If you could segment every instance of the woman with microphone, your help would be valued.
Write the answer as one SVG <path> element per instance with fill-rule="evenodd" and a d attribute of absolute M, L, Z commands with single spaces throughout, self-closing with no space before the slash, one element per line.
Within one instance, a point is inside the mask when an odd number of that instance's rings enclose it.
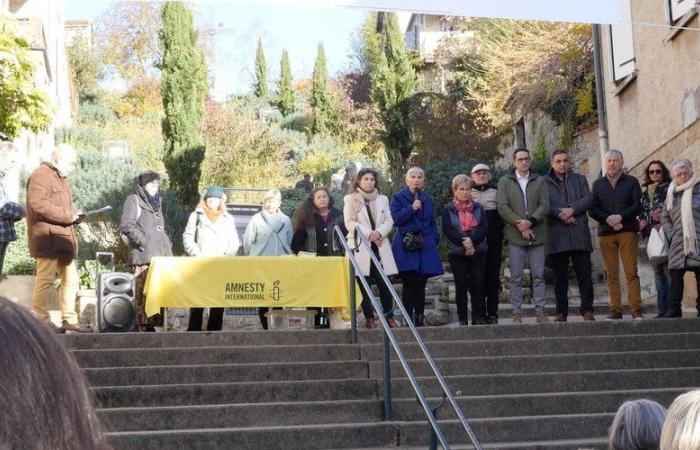
<path fill-rule="evenodd" d="M 411 167 L 407 172 L 405 178 L 406 187 L 392 196 L 391 205 L 391 212 L 394 223 L 398 228 L 398 232 L 395 236 L 392 245 L 392 250 L 395 257 L 399 274 L 403 282 L 402 299 L 403 304 L 409 316 L 407 320 L 413 320 L 416 326 L 424 326 L 425 287 L 428 278 L 444 274 L 437 247 L 440 238 L 437 229 L 433 209 L 433 199 L 423 191 L 425 179 L 423 168 L 417 167 Z"/>

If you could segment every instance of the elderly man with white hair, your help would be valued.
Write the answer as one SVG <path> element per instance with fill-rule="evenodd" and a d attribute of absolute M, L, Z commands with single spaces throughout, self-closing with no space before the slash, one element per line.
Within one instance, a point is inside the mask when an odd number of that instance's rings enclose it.
<path fill-rule="evenodd" d="M 692 163 L 686 159 L 682 159 L 675 162 L 672 167 L 673 180 L 668 189 L 666 201 L 661 221 L 664 232 L 670 243 L 668 264 L 671 282 L 669 301 L 669 307 L 664 318 L 682 317 L 681 302 L 683 297 L 684 275 L 686 271 L 693 271 L 700 289 L 700 178 L 694 174 Z M 700 317 L 700 293 L 696 305 Z"/>
<path fill-rule="evenodd" d="M 59 298 L 62 318 L 62 327 L 56 329 L 57 332 L 88 332 L 92 331 L 79 325 L 75 305 L 76 296 L 78 288 L 78 275 L 74 259 L 77 257 L 78 244 L 74 227 L 84 219 L 84 213 L 73 208 L 71 197 L 71 189 L 67 177 L 75 169 L 78 159 L 75 149 L 67 144 L 60 144 L 54 149 L 51 161 L 42 163 L 30 176 L 27 183 L 27 218 L 29 249 L 32 256 L 37 262 L 35 283 L 32 296 L 32 306 L 34 313 L 41 319 L 49 323 L 49 316 L 46 305 L 47 298 L 55 279 L 60 280 Z"/>
<path fill-rule="evenodd" d="M 605 157 L 605 175 L 593 183 L 592 191 L 593 201 L 590 214 L 600 225 L 598 229 L 599 243 L 604 266 L 607 273 L 607 285 L 610 298 L 611 314 L 606 318 L 613 321 L 622 319 L 621 289 L 619 279 L 619 262 L 621 258 L 628 287 L 628 300 L 631 313 L 634 319 L 643 319 L 640 283 L 637 268 L 637 217 L 640 211 L 641 187 L 637 179 L 623 172 L 623 154 L 617 150 L 609 150 Z"/>

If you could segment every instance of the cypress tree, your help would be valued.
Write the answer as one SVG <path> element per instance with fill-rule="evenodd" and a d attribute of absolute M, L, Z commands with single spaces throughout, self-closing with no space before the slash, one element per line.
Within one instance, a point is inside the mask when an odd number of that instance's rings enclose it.
<path fill-rule="evenodd" d="M 256 51 L 255 68 L 255 82 L 253 86 L 256 97 L 260 98 L 264 98 L 268 95 L 267 86 L 266 76 L 267 78 L 266 64 L 262 42 L 261 38 L 259 38 Z"/>
<path fill-rule="evenodd" d="M 294 93 L 292 85 L 292 77 L 289 59 L 287 51 L 283 49 L 280 65 L 280 78 L 278 82 L 277 97 L 277 106 L 284 117 L 294 112 Z"/>
<path fill-rule="evenodd" d="M 205 149 L 199 133 L 200 123 L 203 114 L 204 100 L 208 89 L 207 72 L 203 52 L 197 46 L 197 34 L 194 27 L 192 12 L 181 2 L 166 2 L 161 10 L 162 26 L 160 34 L 160 43 L 162 58 L 161 91 L 165 115 L 162 124 L 162 129 L 164 144 L 164 162 L 169 178 L 171 188 L 182 203 L 187 206 L 193 207 L 199 199 L 198 186 L 201 173 L 201 163 L 204 157 Z"/>
<path fill-rule="evenodd" d="M 397 17 L 395 13 L 384 13 L 384 23 L 379 40 L 380 50 L 378 55 L 374 54 L 369 63 L 371 84 L 370 97 L 385 128 L 383 139 L 391 153 L 388 155 L 396 174 L 403 172 L 405 162 L 410 155 L 413 147 L 413 142 L 409 128 L 410 122 L 407 116 L 406 108 L 402 108 L 403 104 L 414 94 L 418 81 L 417 76 L 405 47 L 404 35 L 399 30 Z M 371 39 L 367 43 L 373 43 Z"/>
<path fill-rule="evenodd" d="M 326 135 L 332 134 L 338 129 L 338 112 L 332 96 L 328 88 L 328 82 L 325 53 L 323 43 L 319 43 L 312 81 L 312 90 L 311 103 L 314 113 L 314 119 L 311 131 L 315 134 Z"/>

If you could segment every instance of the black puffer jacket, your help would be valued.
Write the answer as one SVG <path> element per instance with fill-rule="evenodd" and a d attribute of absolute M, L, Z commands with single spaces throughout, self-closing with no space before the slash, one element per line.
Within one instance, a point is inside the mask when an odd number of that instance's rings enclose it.
<path fill-rule="evenodd" d="M 142 186 L 137 186 L 135 193 L 128 196 L 125 201 L 120 224 L 120 231 L 128 238 L 129 248 L 127 264 L 131 266 L 148 265 L 153 256 L 172 256 L 172 244 L 166 233 L 162 209 L 162 203 L 156 211 L 146 199 L 146 194 Z"/>

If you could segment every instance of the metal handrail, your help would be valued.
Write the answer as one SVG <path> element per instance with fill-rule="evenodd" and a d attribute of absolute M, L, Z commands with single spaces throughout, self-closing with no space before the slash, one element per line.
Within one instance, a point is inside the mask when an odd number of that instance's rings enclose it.
<path fill-rule="evenodd" d="M 382 279 L 391 293 L 394 301 L 399 307 L 405 318 L 409 316 L 392 284 L 384 272 L 379 261 L 368 243 L 366 236 L 359 230 L 355 229 L 357 245 L 354 249 L 350 247 L 340 227 L 335 225 L 334 231 L 339 237 L 349 259 L 356 272 L 361 275 L 358 278 L 367 293 L 383 327 L 384 341 L 389 341 L 394 349 L 401 364 L 415 392 L 419 402 L 427 416 L 432 429 L 443 448 L 449 450 L 449 446 L 445 436 L 437 421 L 436 416 L 426 399 L 414 375 L 384 314 L 381 306 L 362 273 L 353 253 L 360 245 L 364 245 L 371 258 L 371 263 L 375 264 Z M 468 423 L 435 362 L 413 323 L 407 319 L 407 324 L 411 330 L 425 357 L 439 382 L 444 394 L 448 399 L 472 443 L 476 450 L 482 450 L 482 446 Z M 388 391 L 388 407 L 385 403 L 385 420 L 387 407 L 391 416 L 391 387 L 390 363 L 386 357 L 385 362 L 385 399 Z M 385 350 L 385 357 L 389 353 Z"/>

